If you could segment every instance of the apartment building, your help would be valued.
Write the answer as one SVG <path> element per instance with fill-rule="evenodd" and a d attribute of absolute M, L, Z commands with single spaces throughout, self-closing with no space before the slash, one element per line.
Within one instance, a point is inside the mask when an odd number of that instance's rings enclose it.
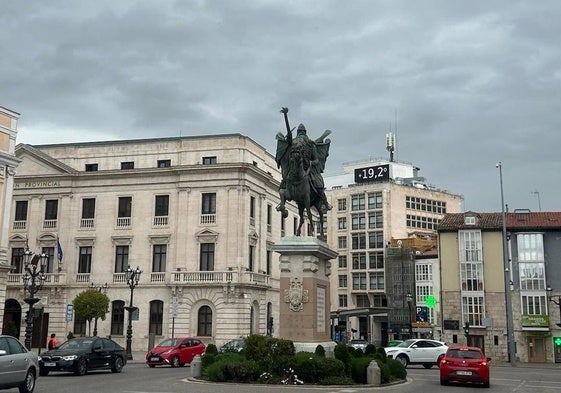
<path fill-rule="evenodd" d="M 531 212 L 525 209 L 506 213 L 506 260 L 509 279 L 505 286 L 505 258 L 503 250 L 502 214 L 467 212 L 460 214 L 450 214 L 444 217 L 439 227 L 441 278 L 441 304 L 443 338 L 450 343 L 465 343 L 482 348 L 488 356 L 501 361 L 508 361 L 507 311 L 511 313 L 513 321 L 516 360 L 523 362 L 561 362 L 561 336 L 559 311 L 561 268 L 561 246 L 558 241 L 561 237 L 561 212 Z M 512 310 L 507 310 L 505 306 L 505 290 L 510 291 Z M 468 336 L 463 332 L 467 322 L 469 326 Z"/>
<path fill-rule="evenodd" d="M 21 162 L 16 176 L 8 235 L 8 257 L 13 269 L 8 273 L 4 319 L 15 323 L 21 339 L 23 330 L 22 311 L 25 294 L 22 283 L 25 250 L 48 255 L 44 287 L 38 292 L 44 312 L 41 321 L 34 322 L 33 347 L 45 342 L 46 334 L 54 332 L 59 336 L 91 334 L 85 322 L 73 316 L 71 304 L 76 295 L 92 286 L 106 285 L 111 307 L 105 321 L 98 320 L 98 335 L 111 337 L 124 345 L 131 292 L 126 282 L 125 271 L 128 266 L 142 270 L 138 286 L 134 290 L 134 304 L 139 310 L 134 314 L 132 350 L 145 350 L 164 336 L 191 335 L 219 345 L 229 339 L 253 333 L 272 334 L 278 325 L 279 285 L 278 256 L 272 252 L 272 246 L 282 235 L 294 235 L 297 213 L 292 205 L 289 218 L 282 220 L 276 210 L 280 175 L 273 156 L 248 137 L 238 134 L 45 145 L 18 145 L 14 153 Z M 62 261 L 57 256 L 58 243 L 63 251 Z"/>
<path fill-rule="evenodd" d="M 327 196 L 333 208 L 328 216 L 328 245 L 339 253 L 338 260 L 332 264 L 331 285 L 332 319 L 335 339 L 363 338 L 378 345 L 383 344 L 389 339 L 430 333 L 430 326 L 437 325 L 434 312 L 428 330 L 422 329 L 415 332 L 411 330 L 414 320 L 412 314 L 416 306 L 425 304 L 427 296 L 438 294 L 438 282 L 417 287 L 415 283 L 415 257 L 436 246 L 437 227 L 445 214 L 461 212 L 462 197 L 431 185 L 424 178 L 419 176 L 419 169 L 411 164 L 380 159 L 344 165 L 340 174 L 325 177 Z M 420 274 L 421 280 L 434 279 L 431 262 L 431 274 Z M 412 298 L 408 303 L 408 293 Z"/>

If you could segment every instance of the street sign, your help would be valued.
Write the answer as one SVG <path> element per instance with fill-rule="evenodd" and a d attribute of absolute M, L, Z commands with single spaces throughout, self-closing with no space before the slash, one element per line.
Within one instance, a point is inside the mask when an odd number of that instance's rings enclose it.
<path fill-rule="evenodd" d="M 417 306 L 416 309 L 416 316 L 415 321 L 418 322 L 428 322 L 428 307 L 424 306 Z"/>
<path fill-rule="evenodd" d="M 73 308 L 74 308 L 73 304 L 70 304 L 70 303 L 66 305 L 66 321 L 69 322 L 73 320 L 73 312 L 74 314 Z"/>

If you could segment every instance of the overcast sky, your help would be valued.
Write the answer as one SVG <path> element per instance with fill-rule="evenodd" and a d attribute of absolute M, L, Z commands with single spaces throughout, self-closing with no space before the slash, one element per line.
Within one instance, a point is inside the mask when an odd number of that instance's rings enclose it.
<path fill-rule="evenodd" d="M 18 142 L 37 144 L 231 133 L 248 135 L 274 155 L 276 133 L 285 129 L 280 107 L 288 107 L 291 124 L 305 123 L 310 137 L 318 137 L 326 128 L 333 131 L 327 174 L 339 173 L 342 163 L 389 156 L 385 149 L 385 134 L 391 130 L 397 134 L 397 160 L 415 164 L 429 183 L 465 197 L 464 210 L 493 212 L 501 209 L 498 161 L 502 161 L 505 200 L 510 209 L 523 208 L 560 212 L 561 172 L 561 22 L 561 1 L 522 1 L 340 1 L 283 0 L 158 1 L 99 0 L 91 1 L 5 1 L 0 14 L 0 105 L 20 113 Z"/>

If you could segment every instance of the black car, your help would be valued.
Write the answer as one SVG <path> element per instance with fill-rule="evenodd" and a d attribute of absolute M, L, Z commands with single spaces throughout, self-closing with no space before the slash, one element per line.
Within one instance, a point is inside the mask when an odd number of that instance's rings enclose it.
<path fill-rule="evenodd" d="M 126 357 L 124 348 L 111 339 L 96 337 L 83 337 L 69 340 L 52 350 L 42 353 L 39 360 L 39 372 L 41 376 L 46 376 L 52 371 L 63 371 L 72 372 L 76 375 L 82 376 L 90 370 L 109 369 L 114 373 L 120 373 L 123 367 L 126 363 Z"/>

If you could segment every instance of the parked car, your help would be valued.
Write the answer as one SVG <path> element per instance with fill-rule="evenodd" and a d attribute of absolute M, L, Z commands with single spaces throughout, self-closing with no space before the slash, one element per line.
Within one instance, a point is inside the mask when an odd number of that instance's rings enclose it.
<path fill-rule="evenodd" d="M 40 375 L 44 376 L 48 375 L 51 371 L 61 371 L 72 372 L 77 375 L 81 376 L 92 370 L 110 369 L 114 373 L 120 373 L 126 363 L 126 357 L 124 348 L 114 341 L 108 338 L 92 337 L 81 337 L 69 340 L 52 350 L 40 354 L 39 363 L 39 371 Z"/>
<path fill-rule="evenodd" d="M 190 363 L 196 355 L 202 355 L 205 353 L 206 347 L 204 343 L 196 338 L 188 337 L 167 338 L 146 353 L 146 364 L 152 368 L 158 365 L 169 365 L 172 367 L 180 367 Z"/>
<path fill-rule="evenodd" d="M 15 387 L 19 388 L 19 393 L 32 393 L 35 388 L 37 375 L 39 368 L 37 355 L 29 351 L 14 337 L 5 335 L 0 335 L 0 389 L 10 389 Z"/>
<path fill-rule="evenodd" d="M 445 355 L 440 362 L 440 381 L 441 385 L 447 385 L 451 382 L 463 382 L 482 383 L 484 387 L 489 388 L 490 384 L 490 374 L 489 363 L 492 358 L 486 358 L 481 349 L 476 347 L 462 346 L 449 348 Z"/>
<path fill-rule="evenodd" d="M 219 349 L 219 352 L 240 352 L 243 348 L 245 344 L 245 339 L 243 338 L 238 338 L 231 340 L 222 345 Z"/>
<path fill-rule="evenodd" d="M 394 347 L 386 347 L 385 351 L 388 358 L 392 358 L 401 362 L 405 368 L 409 364 L 422 364 L 426 369 L 430 368 L 434 365 L 438 365 L 441 359 L 449 348 L 445 343 L 440 341 L 429 339 L 408 339 Z"/>
<path fill-rule="evenodd" d="M 362 339 L 351 339 L 348 343 L 347 345 L 350 347 L 364 351 L 365 350 L 368 343 L 366 340 Z"/>

